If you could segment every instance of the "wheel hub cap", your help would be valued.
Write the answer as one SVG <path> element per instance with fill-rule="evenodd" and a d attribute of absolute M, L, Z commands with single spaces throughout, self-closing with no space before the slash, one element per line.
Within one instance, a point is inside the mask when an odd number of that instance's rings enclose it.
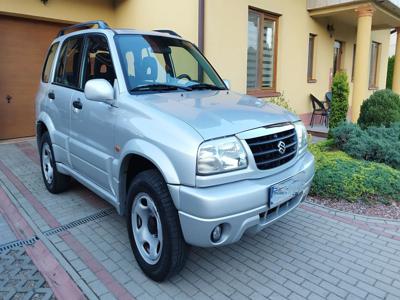
<path fill-rule="evenodd" d="M 47 182 L 47 183 L 51 184 L 53 180 L 53 173 L 52 160 L 52 156 L 51 152 L 50 147 L 47 143 L 45 143 L 42 148 L 42 166 L 44 175 Z"/>
<path fill-rule="evenodd" d="M 162 231 L 161 220 L 154 202 L 148 194 L 144 193 L 140 193 L 135 197 L 132 209 L 131 220 L 133 234 L 136 245 L 143 259 L 148 263 L 154 265 L 159 261 L 161 255 L 163 239 Z"/>

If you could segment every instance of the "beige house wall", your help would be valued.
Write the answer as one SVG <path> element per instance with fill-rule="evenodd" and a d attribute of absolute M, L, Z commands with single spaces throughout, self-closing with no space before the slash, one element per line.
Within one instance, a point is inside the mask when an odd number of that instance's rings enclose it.
<path fill-rule="evenodd" d="M 198 0 L 118 0 L 116 6 L 115 13 L 116 27 L 125 28 L 135 28 L 145 30 L 164 29 L 168 29 L 176 31 L 185 38 L 193 42 L 197 43 L 198 21 Z"/>
<path fill-rule="evenodd" d="M 356 40 L 356 27 L 339 23 L 333 23 L 335 30 L 334 35 L 331 39 L 326 28 L 328 20 L 311 18 L 307 10 L 307 0 L 207 0 L 205 15 L 205 54 L 223 78 L 231 81 L 232 89 L 246 94 L 247 52 L 247 34 L 248 10 L 250 6 L 281 15 L 279 19 L 277 65 L 277 91 L 282 93 L 298 114 L 306 114 L 312 110 L 309 98 L 310 92 L 320 98 L 329 90 L 333 61 L 333 44 L 336 39 L 346 43 L 342 68 L 347 71 L 350 80 L 353 61 L 353 46 Z M 50 0 L 45 6 L 38 0 L 0 0 L 0 12 L 4 13 L 65 22 L 79 22 L 96 19 L 102 19 L 116 27 L 134 28 L 151 30 L 156 29 L 172 29 L 194 43 L 198 42 L 198 0 L 118 0 L 114 7 L 111 0 Z M 372 39 L 382 44 L 380 55 L 379 74 L 379 88 L 385 87 L 390 34 L 388 29 L 372 32 Z M 316 83 L 307 83 L 308 39 L 310 33 L 317 34 L 315 53 L 315 75 Z M 367 65 L 365 72 L 370 72 Z"/>
<path fill-rule="evenodd" d="M 0 0 L 0 13 L 3 14 L 13 15 L 52 21 L 71 23 L 82 22 L 101 19 L 107 22 L 111 25 L 114 25 L 114 20 L 115 14 L 112 1 L 108 0 L 55 0 L 49 0 L 45 6 L 40 0 Z"/>
<path fill-rule="evenodd" d="M 272 12 L 280 15 L 278 33 L 277 82 L 277 91 L 282 92 L 291 105 L 298 114 L 309 113 L 312 109 L 309 97 L 310 92 L 322 99 L 330 87 L 331 77 L 331 72 L 333 65 L 333 46 L 335 39 L 345 43 L 344 58 L 342 62 L 342 67 L 348 74 L 350 81 L 353 62 L 353 46 L 356 41 L 356 28 L 346 24 L 334 23 L 335 31 L 332 39 L 326 29 L 328 22 L 311 18 L 306 9 L 306 0 L 258 0 L 238 1 L 234 6 L 230 0 L 219 0 L 217 1 L 208 1 L 206 7 L 205 54 L 223 77 L 231 80 L 233 89 L 245 93 L 246 89 L 247 55 L 247 23 L 249 6 Z M 390 35 L 389 30 L 373 31 L 372 40 L 382 43 L 378 85 L 379 83 L 379 88 L 385 88 L 386 74 Z M 316 83 L 307 83 L 308 43 L 309 33 L 317 34 L 315 53 L 315 75 Z M 349 102 L 351 103 L 352 95 L 350 93 Z M 370 69 L 366 67 L 366 73 Z M 352 93 L 352 82 L 350 86 Z"/>

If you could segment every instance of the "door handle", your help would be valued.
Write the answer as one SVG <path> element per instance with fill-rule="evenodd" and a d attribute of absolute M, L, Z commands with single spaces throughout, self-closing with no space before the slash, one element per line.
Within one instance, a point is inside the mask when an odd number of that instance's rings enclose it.
<path fill-rule="evenodd" d="M 55 100 L 55 93 L 52 91 L 51 90 L 48 94 L 48 98 L 52 100 Z"/>
<path fill-rule="evenodd" d="M 77 109 L 81 110 L 83 106 L 81 101 L 79 99 L 74 101 L 73 102 L 72 104 L 75 109 Z"/>

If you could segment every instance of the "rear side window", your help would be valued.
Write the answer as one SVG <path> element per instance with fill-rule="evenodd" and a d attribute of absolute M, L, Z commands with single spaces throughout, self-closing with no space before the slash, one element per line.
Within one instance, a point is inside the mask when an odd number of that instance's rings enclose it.
<path fill-rule="evenodd" d="M 62 46 L 57 65 L 56 73 L 54 82 L 68 87 L 77 88 L 79 87 L 79 81 L 81 61 L 82 54 L 83 38 L 81 37 L 75 37 L 66 41 Z"/>
<path fill-rule="evenodd" d="M 57 42 L 51 46 L 47 55 L 43 70 L 42 75 L 42 81 L 46 83 L 50 82 L 49 81 L 50 74 L 53 63 L 56 53 L 59 43 Z"/>

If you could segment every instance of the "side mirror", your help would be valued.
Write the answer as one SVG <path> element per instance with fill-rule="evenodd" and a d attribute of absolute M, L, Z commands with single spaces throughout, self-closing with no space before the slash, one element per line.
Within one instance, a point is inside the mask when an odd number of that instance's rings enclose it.
<path fill-rule="evenodd" d="M 226 86 L 229 90 L 231 89 L 231 85 L 230 80 L 224 79 L 223 81 Z"/>
<path fill-rule="evenodd" d="M 108 103 L 108 104 L 114 101 L 114 90 L 110 83 L 107 80 L 103 79 L 93 79 L 88 81 L 87 81 L 85 85 L 84 92 L 86 99 L 93 101 Z"/>

